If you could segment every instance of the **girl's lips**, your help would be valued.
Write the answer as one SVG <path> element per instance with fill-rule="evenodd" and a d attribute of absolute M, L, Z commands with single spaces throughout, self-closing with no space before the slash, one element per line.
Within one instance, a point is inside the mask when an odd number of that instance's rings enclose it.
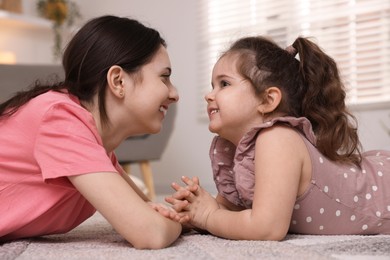
<path fill-rule="evenodd" d="M 214 108 L 210 108 L 208 111 L 208 112 L 210 116 L 214 114 L 219 112 L 219 109 Z"/>

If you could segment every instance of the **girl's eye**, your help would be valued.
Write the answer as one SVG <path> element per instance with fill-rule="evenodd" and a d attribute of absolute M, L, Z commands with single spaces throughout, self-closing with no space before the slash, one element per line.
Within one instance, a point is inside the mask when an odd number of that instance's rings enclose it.
<path fill-rule="evenodd" d="M 230 85 L 227 81 L 222 80 L 220 83 L 220 86 L 221 88 L 226 87 Z"/>

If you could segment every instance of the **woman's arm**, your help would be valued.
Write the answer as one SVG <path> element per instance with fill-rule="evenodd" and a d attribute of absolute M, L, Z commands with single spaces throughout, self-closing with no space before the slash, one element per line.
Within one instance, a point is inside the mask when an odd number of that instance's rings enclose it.
<path fill-rule="evenodd" d="M 133 181 L 130 177 L 125 171 L 124 173 L 123 171 L 122 176 L 125 180 L 131 187 L 144 201 L 149 202 L 150 200 L 138 187 Z"/>
<path fill-rule="evenodd" d="M 136 248 L 147 248 L 154 249 L 166 247 L 176 240 L 181 232 L 181 225 L 161 215 L 149 206 L 129 185 L 120 174 L 109 172 L 99 172 L 68 177 L 76 188 L 108 221 L 115 229 L 120 234 L 130 243 Z"/>

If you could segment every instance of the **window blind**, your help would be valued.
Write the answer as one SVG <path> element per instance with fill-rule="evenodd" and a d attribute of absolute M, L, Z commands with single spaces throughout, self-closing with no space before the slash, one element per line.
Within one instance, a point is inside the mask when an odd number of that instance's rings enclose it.
<path fill-rule="evenodd" d="M 330 1 L 316 0 L 200 0 L 199 5 L 200 36 L 199 43 L 200 60 L 199 77 L 202 85 L 200 89 L 201 103 L 199 111 L 200 118 L 207 118 L 205 102 L 203 96 L 211 90 L 211 72 L 214 64 L 222 51 L 226 50 L 231 43 L 240 37 L 251 35 L 260 35 L 269 36 L 282 47 L 290 45 L 299 36 L 309 37 L 337 62 L 345 85 L 347 89 L 347 103 L 352 106 L 357 106 L 381 104 L 390 104 L 390 0 L 334 0 Z"/>

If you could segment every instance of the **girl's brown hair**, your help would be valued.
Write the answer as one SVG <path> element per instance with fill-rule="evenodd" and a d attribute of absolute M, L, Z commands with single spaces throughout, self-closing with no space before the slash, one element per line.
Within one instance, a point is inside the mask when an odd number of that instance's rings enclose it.
<path fill-rule="evenodd" d="M 300 37 L 296 39 L 289 51 L 283 49 L 271 40 L 264 37 L 246 37 L 236 41 L 224 55 L 233 54 L 238 55 L 237 69 L 241 75 L 251 82 L 255 89 L 257 94 L 261 96 L 268 87 L 275 86 L 281 90 L 283 97 L 281 103 L 275 112 L 281 113 L 287 116 L 306 117 L 311 123 L 317 138 L 316 145 L 320 152 L 333 161 L 345 163 L 353 163 L 359 167 L 361 160 L 360 144 L 357 131 L 357 122 L 355 118 L 347 109 L 345 103 L 345 89 L 340 77 L 338 68 L 334 60 L 323 52 L 316 44 L 305 38 Z M 294 57 L 298 52 L 299 60 Z"/>

